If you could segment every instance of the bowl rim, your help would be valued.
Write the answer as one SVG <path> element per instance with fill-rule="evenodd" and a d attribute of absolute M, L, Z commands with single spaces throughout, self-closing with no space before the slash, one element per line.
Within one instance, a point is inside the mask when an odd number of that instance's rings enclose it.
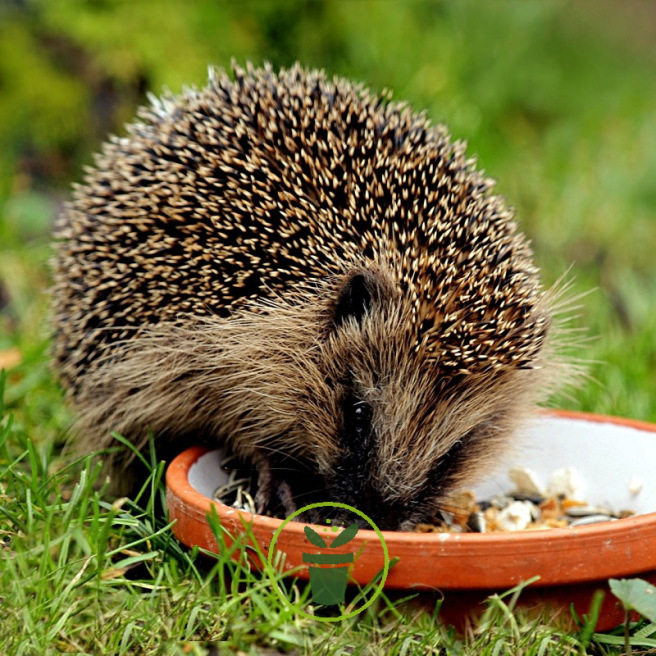
<path fill-rule="evenodd" d="M 486 553 L 496 545 L 501 549 L 512 545 L 513 553 L 529 554 L 533 552 L 543 552 L 549 545 L 570 540 L 573 548 L 580 549 L 583 542 L 589 542 L 591 547 L 603 537 L 612 537 L 615 542 L 634 541 L 637 533 L 647 528 L 653 533 L 656 522 L 656 512 L 649 512 L 615 521 L 574 527 L 552 528 L 542 531 L 528 531 L 481 533 L 422 533 L 407 531 L 381 531 L 389 548 L 414 545 L 424 548 L 437 545 L 457 544 L 460 555 Z M 203 446 L 194 446 L 184 451 L 173 459 L 166 472 L 166 486 L 170 496 L 177 496 L 176 510 L 188 514 L 207 514 L 214 505 L 220 518 L 228 514 L 244 523 L 273 532 L 281 525 L 284 520 L 250 513 L 233 508 L 206 496 L 191 486 L 188 480 L 189 469 L 198 458 L 212 450 Z M 609 423 L 656 433 L 656 424 L 640 420 L 569 410 L 541 409 L 537 416 L 551 416 L 575 419 L 599 423 Z M 295 521 L 286 524 L 285 533 L 303 538 L 305 526 L 314 525 Z M 378 540 L 375 531 L 368 529 L 361 529 L 356 537 L 357 541 Z"/>

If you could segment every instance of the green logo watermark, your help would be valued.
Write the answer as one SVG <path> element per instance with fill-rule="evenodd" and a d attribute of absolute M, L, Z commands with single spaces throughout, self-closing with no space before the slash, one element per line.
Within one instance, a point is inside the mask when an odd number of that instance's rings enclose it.
<path fill-rule="evenodd" d="M 355 616 L 370 606 L 382 590 L 388 574 L 390 564 L 388 550 L 382 533 L 370 518 L 354 507 L 341 503 L 324 502 L 311 504 L 299 509 L 283 521 L 274 534 L 269 546 L 266 569 L 277 593 L 282 601 L 304 616 L 318 621 L 333 622 Z M 345 509 L 361 517 L 372 527 L 380 540 L 384 556 L 384 565 L 381 579 L 373 594 L 362 606 L 351 612 L 334 617 L 320 617 L 308 613 L 288 599 L 278 585 L 272 563 L 274 549 L 281 532 L 288 523 L 303 512 L 320 507 L 328 507 Z M 314 565 L 342 565 L 334 568 L 318 567 L 308 567 L 313 602 L 323 605 L 336 605 L 344 602 L 348 573 L 348 564 L 354 561 L 354 553 L 342 554 L 329 553 L 315 554 L 303 553 L 303 562 Z M 316 547 L 330 549 L 345 545 L 355 537 L 358 531 L 358 524 L 350 524 L 329 545 L 317 532 L 308 526 L 303 530 L 310 543 Z M 332 526 L 331 530 L 336 531 L 338 527 Z M 327 527 L 323 530 L 328 531 Z"/>
<path fill-rule="evenodd" d="M 311 554 L 303 553 L 303 562 L 318 565 L 327 564 L 342 565 L 334 568 L 309 567 L 310 584 L 312 593 L 312 600 L 316 603 L 324 605 L 337 605 L 344 602 L 348 573 L 347 563 L 354 561 L 354 553 L 342 554 L 327 553 L 319 554 Z M 354 523 L 350 525 L 339 534 L 331 543 L 329 548 L 333 549 L 346 544 L 354 538 L 358 531 L 358 525 Z M 328 548 L 328 545 L 322 537 L 310 527 L 306 526 L 304 531 L 309 541 L 315 546 L 321 548 Z M 332 526 L 331 531 L 338 531 L 338 526 Z M 323 529 L 327 532 L 328 528 Z"/>

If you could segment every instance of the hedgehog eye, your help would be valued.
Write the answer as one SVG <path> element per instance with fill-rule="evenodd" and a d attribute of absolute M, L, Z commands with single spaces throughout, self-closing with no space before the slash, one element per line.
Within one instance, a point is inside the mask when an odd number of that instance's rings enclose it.
<path fill-rule="evenodd" d="M 367 285 L 367 282 L 363 274 L 356 274 L 345 284 L 340 293 L 334 315 L 334 321 L 336 325 L 340 326 L 349 318 L 353 318 L 357 323 L 361 323 L 364 316 L 370 310 L 372 303 L 372 297 Z"/>
<path fill-rule="evenodd" d="M 370 406 L 366 402 L 362 401 L 351 395 L 345 399 L 343 406 L 344 410 L 344 420 L 347 433 L 353 434 L 356 438 L 361 439 L 365 438 L 369 434 L 371 427 L 372 411 Z"/>

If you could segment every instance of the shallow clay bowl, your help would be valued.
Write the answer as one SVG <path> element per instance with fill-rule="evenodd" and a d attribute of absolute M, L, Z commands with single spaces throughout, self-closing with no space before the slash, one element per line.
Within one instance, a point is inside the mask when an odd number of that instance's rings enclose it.
<path fill-rule="evenodd" d="M 505 473 L 515 464 L 532 468 L 547 482 L 549 474 L 557 468 L 572 466 L 579 471 L 587 485 L 584 502 L 617 510 L 631 509 L 637 514 L 633 517 L 573 528 L 556 528 L 548 530 L 482 534 L 383 532 L 390 558 L 398 558 L 384 583 L 387 589 L 437 590 L 445 595 L 441 616 L 448 622 L 460 624 L 466 614 L 482 610 L 481 601 L 492 592 L 502 592 L 537 575 L 539 580 L 524 590 L 521 599 L 525 607 L 561 609 L 563 618 L 570 618 L 569 607 L 573 603 L 579 616 L 588 612 L 594 590 L 601 589 L 607 592 L 596 629 L 606 630 L 622 622 L 624 614 L 608 590 L 607 579 L 638 576 L 656 583 L 656 481 L 653 474 L 656 461 L 656 425 L 630 420 L 561 410 L 537 416 L 525 433 L 524 447 L 497 474 L 474 489 L 479 500 L 513 489 Z M 174 534 L 187 546 L 196 545 L 215 552 L 218 547 L 206 517 L 213 503 L 223 526 L 232 534 L 243 533 L 247 523 L 265 556 L 281 520 L 243 513 L 209 498 L 226 477 L 219 465 L 220 453 L 195 446 L 179 455 L 167 469 L 167 503 Z M 348 545 L 336 551 L 358 553 L 350 575 L 360 584 L 367 584 L 383 567 L 384 555 L 376 532 L 362 529 Z M 303 552 L 311 551 L 301 522 L 288 522 L 275 545 L 277 550 L 285 553 L 285 569 L 300 568 L 296 575 L 308 579 L 307 566 L 303 564 Z M 629 480 L 639 476 L 645 483 L 638 495 L 629 493 Z M 253 565 L 263 567 L 257 558 Z"/>

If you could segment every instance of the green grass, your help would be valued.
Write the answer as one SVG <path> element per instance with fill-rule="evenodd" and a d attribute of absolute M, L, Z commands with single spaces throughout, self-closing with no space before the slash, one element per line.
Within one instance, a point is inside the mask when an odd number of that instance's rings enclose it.
<path fill-rule="evenodd" d="M 637 2 L 436 1 L 228 2 L 152 3 L 31 0 L 0 5 L 0 359 L 18 351 L 22 361 L 7 372 L 0 423 L 0 653 L 205 654 L 213 642 L 228 654 L 623 654 L 624 633 L 595 637 L 589 625 L 565 634 L 549 617 L 529 619 L 514 611 L 513 596 L 490 599 L 485 617 L 462 637 L 435 621 L 437 609 L 386 595 L 359 617 L 326 626 L 299 616 L 279 601 L 266 578 L 249 569 L 242 544 L 233 563 L 224 549 L 216 561 L 180 547 L 162 518 L 144 500 L 112 505 L 103 493 L 101 474 L 91 461 L 74 462 L 63 450 L 71 418 L 48 367 L 47 294 L 50 225 L 59 205 L 108 132 L 119 132 L 143 99 L 143 91 L 204 82 L 207 62 L 226 66 L 231 56 L 282 65 L 298 60 L 393 91 L 450 128 L 455 137 L 464 138 L 515 209 L 549 286 L 570 266 L 574 294 L 585 293 L 573 325 L 586 328 L 592 340 L 575 348 L 571 356 L 589 361 L 590 378 L 552 401 L 554 405 L 656 421 L 656 283 L 653 263 L 656 240 L 656 56 L 653 5 Z M 647 623 L 631 629 L 637 654 L 651 630 Z M 307 594 L 299 584 L 286 583 L 294 596 Z M 161 492 L 160 470 L 149 484 Z"/>
<path fill-rule="evenodd" d="M 466 644 L 452 630 L 436 621 L 439 601 L 432 610 L 409 604 L 408 598 L 392 601 L 384 594 L 360 616 L 328 625 L 304 617 L 279 600 L 268 577 L 250 568 L 246 538 L 227 546 L 220 525 L 214 524 L 219 547 L 216 560 L 182 548 L 172 536 L 169 525 L 155 512 L 153 500 L 162 491 L 160 466 L 143 486 L 150 500 L 142 510 L 138 501 L 120 500 L 112 504 L 105 500 L 98 466 L 87 459 L 58 468 L 50 450 L 36 447 L 6 414 L 0 426 L 0 468 L 1 480 L 0 534 L 3 562 L 0 577 L 3 617 L 0 627 L 0 649 L 7 654 L 48 654 L 62 652 L 97 654 L 207 654 L 211 643 L 221 653 L 430 654 L 584 654 L 585 631 L 574 637 L 538 620 L 523 620 L 513 613 L 517 595 L 508 598 L 492 597 L 478 626 L 471 630 Z M 292 599 L 305 605 L 309 588 L 279 577 Z"/>

